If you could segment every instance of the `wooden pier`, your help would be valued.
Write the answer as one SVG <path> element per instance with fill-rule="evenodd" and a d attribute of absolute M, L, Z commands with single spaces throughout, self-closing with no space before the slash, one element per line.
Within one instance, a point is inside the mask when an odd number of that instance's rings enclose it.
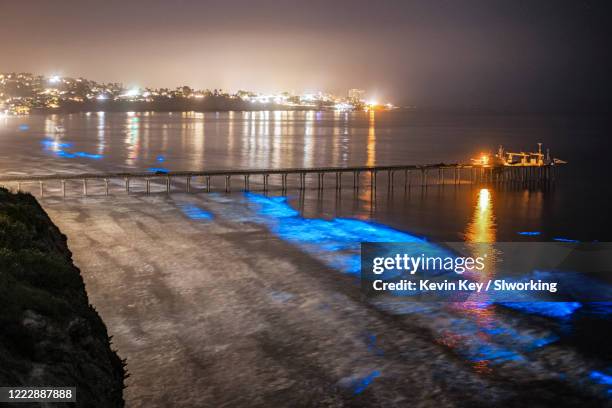
<path fill-rule="evenodd" d="M 307 176 L 311 177 L 310 186 L 320 190 L 325 188 L 326 176 L 333 175 L 335 189 L 349 188 L 358 189 L 362 186 L 376 190 L 379 173 L 386 175 L 387 187 L 393 189 L 397 181 L 403 182 L 403 188 L 410 188 L 415 186 L 426 187 L 431 185 L 493 183 L 540 184 L 554 182 L 556 175 L 555 165 L 537 166 L 511 166 L 491 167 L 463 164 L 446 164 L 339 167 L 254 169 L 213 170 L 193 171 L 94 173 L 9 176 L 0 176 L 0 185 L 21 192 L 24 185 L 34 185 L 38 187 L 40 196 L 44 196 L 46 187 L 53 185 L 60 186 L 62 196 L 66 196 L 66 182 L 76 183 L 81 186 L 82 195 L 87 196 L 93 184 L 107 196 L 113 186 L 121 185 L 124 191 L 129 194 L 134 183 L 139 182 L 145 193 L 150 195 L 152 183 L 161 184 L 167 194 L 174 191 L 193 192 L 212 192 L 212 178 L 224 180 L 224 192 L 232 192 L 232 180 L 240 179 L 242 191 L 250 191 L 251 177 L 257 177 L 261 182 L 263 191 L 268 191 L 270 187 L 269 176 L 280 176 L 282 190 L 287 191 L 289 175 L 293 178 L 295 188 L 307 189 Z M 180 190 L 172 189 L 177 181 L 184 181 Z M 195 187 L 192 180 L 201 179 L 201 187 Z M 352 183 L 344 184 L 347 174 L 352 176 Z M 360 181 L 363 174 L 367 175 L 365 185 Z"/>

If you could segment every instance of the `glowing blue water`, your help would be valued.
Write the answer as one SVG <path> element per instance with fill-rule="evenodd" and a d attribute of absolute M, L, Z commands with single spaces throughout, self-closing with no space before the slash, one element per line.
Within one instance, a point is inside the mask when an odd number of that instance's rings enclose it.
<path fill-rule="evenodd" d="M 537 236 L 541 235 L 541 232 L 539 231 L 521 231 L 523 232 L 518 232 L 519 235 L 528 236 Z"/>
<path fill-rule="evenodd" d="M 596 316 L 607 316 L 612 315 L 612 302 L 590 302 L 586 311 L 590 314 Z"/>
<path fill-rule="evenodd" d="M 607 396 L 612 398 L 612 376 L 599 371 L 590 371 L 589 378 L 596 383 L 605 387 Z"/>
<path fill-rule="evenodd" d="M 178 206 L 184 214 L 188 217 L 194 220 L 213 220 L 213 215 L 209 212 L 195 205 L 191 204 L 184 204 Z"/>
<path fill-rule="evenodd" d="M 75 152 L 74 155 L 78 157 L 86 158 L 90 159 L 99 160 L 103 158 L 104 156 L 100 154 L 93 154 L 85 152 Z"/>
<path fill-rule="evenodd" d="M 552 239 L 554 240 L 554 241 L 570 243 L 578 243 L 581 241 L 577 240 L 560 237 L 556 237 Z"/>
<path fill-rule="evenodd" d="M 592 371 L 590 374 L 591 379 L 592 379 L 601 384 L 608 385 L 612 385 L 612 376 L 604 374 L 604 373 L 596 371 Z"/>
<path fill-rule="evenodd" d="M 70 158 L 70 159 L 78 157 L 75 154 L 67 152 L 68 151 L 62 150 L 58 150 L 60 151 L 55 152 L 56 155 L 63 158 Z"/>
<path fill-rule="evenodd" d="M 306 252 L 321 260 L 329 266 L 346 273 L 355 274 L 360 273 L 360 242 L 426 242 L 423 239 L 388 227 L 380 224 L 358 220 L 337 218 L 332 220 L 316 219 L 308 219 L 301 217 L 297 211 L 287 204 L 287 197 L 266 197 L 262 195 L 253 193 L 245 193 L 245 198 L 259 216 L 257 220 L 263 223 L 273 232 L 281 238 L 299 247 Z"/>
<path fill-rule="evenodd" d="M 170 171 L 166 168 L 158 167 L 152 167 L 147 169 L 149 170 L 147 171 L 154 173 L 160 172 L 161 173 L 167 173 Z"/>
<path fill-rule="evenodd" d="M 576 272 L 533 271 L 532 273 L 516 279 L 505 278 L 507 281 L 524 282 L 531 280 L 541 280 L 545 282 L 557 282 L 559 288 L 557 294 L 565 299 L 571 299 L 572 301 L 559 302 L 542 300 L 535 301 L 534 295 L 528 293 L 522 294 L 516 292 L 508 294 L 508 301 L 504 301 L 504 293 L 496 293 L 496 303 L 506 307 L 526 313 L 540 315 L 558 319 L 568 318 L 577 310 L 585 305 L 592 306 L 588 302 L 595 299 L 612 299 L 612 287 L 606 283 Z M 610 308 L 599 306 L 600 314 L 610 313 Z M 571 288 L 571 292 L 564 293 L 562 288 Z M 523 301 L 517 301 L 517 297 L 523 297 Z M 607 303 L 600 303 L 601 306 Z"/>
<path fill-rule="evenodd" d="M 65 149 L 72 147 L 72 143 L 64 142 L 59 142 L 47 139 L 40 142 L 43 146 L 43 150 L 47 151 L 54 154 L 59 157 L 72 159 L 77 157 L 98 160 L 102 159 L 104 156 L 101 154 L 94 154 L 80 151 L 78 152 L 71 152 Z"/>
<path fill-rule="evenodd" d="M 524 313 L 545 316 L 560 319 L 569 317 L 577 310 L 582 307 L 582 304 L 578 302 L 541 302 L 498 302 L 498 304 Z"/>
<path fill-rule="evenodd" d="M 353 394 L 356 395 L 360 394 L 365 391 L 368 387 L 375 379 L 381 375 L 380 371 L 376 370 L 364 377 L 354 379 L 350 386 L 353 390 Z"/>
<path fill-rule="evenodd" d="M 62 142 L 58 142 L 50 140 L 42 140 L 40 143 L 42 144 L 44 148 L 48 149 L 59 148 L 68 148 L 72 147 L 72 143 Z"/>

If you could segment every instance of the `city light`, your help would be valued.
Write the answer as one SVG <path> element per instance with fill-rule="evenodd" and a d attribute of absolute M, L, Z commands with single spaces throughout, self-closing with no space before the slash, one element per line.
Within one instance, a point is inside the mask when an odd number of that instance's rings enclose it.
<path fill-rule="evenodd" d="M 339 103 L 338 103 L 334 106 L 336 110 L 339 110 L 343 111 L 347 110 L 351 110 L 355 107 L 351 104 L 343 102 Z"/>
<path fill-rule="evenodd" d="M 100 83 L 84 78 L 61 77 L 57 75 L 46 77 L 29 73 L 2 73 L 0 77 L 0 109 L 11 115 L 26 115 L 34 111 L 55 111 L 69 104 L 72 110 L 81 103 L 104 101 L 107 108 L 115 101 L 134 103 L 163 104 L 164 109 L 184 109 L 187 105 L 190 110 L 195 111 L 213 109 L 220 105 L 232 110 L 249 110 L 256 109 L 273 110 L 286 109 L 330 111 L 367 111 L 396 109 L 391 103 L 381 104 L 373 98 L 366 99 L 367 94 L 365 90 L 356 88 L 349 89 L 343 97 L 319 90 L 308 90 L 300 93 L 286 92 L 261 93 L 243 90 L 232 92 L 220 89 L 194 89 L 188 86 L 180 86 L 172 89 L 166 88 L 143 88 L 135 87 L 127 88 L 119 83 Z M 22 91 L 15 93 L 15 89 L 28 89 L 28 95 L 24 96 Z"/>
<path fill-rule="evenodd" d="M 137 88 L 133 88 L 129 90 L 124 94 L 124 95 L 128 97 L 134 97 L 139 95 L 139 89 Z"/>

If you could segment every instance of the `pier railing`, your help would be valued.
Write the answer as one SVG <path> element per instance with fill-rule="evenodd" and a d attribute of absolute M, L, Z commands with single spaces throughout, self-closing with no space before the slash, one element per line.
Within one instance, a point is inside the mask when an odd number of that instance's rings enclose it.
<path fill-rule="evenodd" d="M 184 187 L 180 191 L 193 192 L 192 179 L 202 178 L 203 187 L 196 189 L 198 191 L 211 192 L 211 178 L 224 177 L 225 192 L 230 192 L 232 178 L 243 178 L 243 190 L 249 191 L 252 176 L 260 176 L 264 192 L 270 188 L 269 177 L 273 175 L 281 175 L 281 190 L 288 189 L 288 176 L 297 174 L 299 183 L 296 187 L 300 189 L 307 189 L 307 176 L 316 175 L 316 189 L 323 189 L 325 184 L 325 175 L 335 174 L 335 189 L 342 189 L 345 175 L 352 174 L 352 188 L 359 189 L 362 172 L 370 176 L 367 185 L 373 189 L 377 188 L 377 177 L 379 173 L 387 173 L 387 186 L 393 189 L 397 173 L 402 176 L 404 187 L 419 186 L 425 187 L 434 184 L 457 184 L 490 182 L 494 183 L 541 183 L 554 181 L 556 172 L 554 165 L 538 166 L 516 166 L 486 167 L 467 164 L 441 164 L 336 167 L 294 168 L 205 170 L 199 171 L 116 172 L 106 173 L 56 174 L 40 175 L 0 176 L 0 185 L 19 191 L 26 185 L 38 184 L 40 195 L 44 195 L 46 185 L 59 183 L 62 195 L 66 196 L 66 182 L 71 181 L 81 181 L 83 195 L 88 195 L 88 181 L 103 181 L 104 193 L 108 195 L 112 185 L 123 184 L 126 192 L 130 193 L 130 182 L 137 180 L 144 181 L 144 193 L 151 194 L 151 182 L 162 181 L 168 194 L 172 192 L 173 181 L 184 180 Z"/>

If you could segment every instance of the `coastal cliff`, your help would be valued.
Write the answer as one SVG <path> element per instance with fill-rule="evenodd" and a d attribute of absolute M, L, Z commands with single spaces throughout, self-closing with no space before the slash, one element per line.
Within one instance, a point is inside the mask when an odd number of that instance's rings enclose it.
<path fill-rule="evenodd" d="M 124 363 L 112 349 L 106 327 L 98 314 L 88 301 L 84 283 L 79 270 L 72 262 L 72 255 L 67 246 L 66 238 L 52 222 L 33 196 L 26 194 L 13 194 L 0 187 L 0 386 L 77 386 L 77 407 L 123 407 Z"/>

